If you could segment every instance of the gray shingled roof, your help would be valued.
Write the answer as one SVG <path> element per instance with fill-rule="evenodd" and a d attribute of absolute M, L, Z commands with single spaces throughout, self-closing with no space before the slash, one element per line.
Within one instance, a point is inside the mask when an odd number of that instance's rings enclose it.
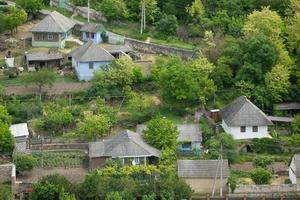
<path fill-rule="evenodd" d="M 241 96 L 234 101 L 223 109 L 222 109 L 220 113 L 222 117 L 222 118 L 226 123 L 229 126 L 264 126 L 271 125 L 273 124 L 265 114 L 261 110 L 245 97 Z"/>
<path fill-rule="evenodd" d="M 292 158 L 292 160 L 294 160 L 296 168 L 295 173 L 296 177 L 299 178 L 300 178 L 300 154 L 295 154 Z M 290 163 L 289 164 L 290 166 Z"/>
<path fill-rule="evenodd" d="M 199 124 L 178 124 L 177 127 L 179 134 L 177 140 L 179 142 L 185 142 L 189 141 L 194 142 L 202 142 L 202 132 L 200 129 Z M 146 125 L 142 124 L 138 125 L 137 124 L 136 132 L 140 134 L 142 134 L 143 130 L 147 129 L 146 128 Z"/>
<path fill-rule="evenodd" d="M 38 52 L 34 53 L 29 53 L 25 54 L 27 60 L 30 61 L 41 61 L 56 60 L 63 59 L 63 55 L 60 53 L 51 53 L 41 52 Z"/>
<path fill-rule="evenodd" d="M 80 30 L 82 32 L 87 32 L 94 33 L 101 32 L 105 31 L 105 29 L 103 25 L 99 24 L 95 24 L 87 23 L 89 24 L 84 24 Z"/>
<path fill-rule="evenodd" d="M 41 32 L 60 33 L 64 33 L 68 31 L 73 28 L 76 24 L 75 21 L 69 18 L 68 18 L 61 14 L 55 11 L 48 15 L 41 21 L 31 29 L 31 32 Z"/>
<path fill-rule="evenodd" d="M 154 148 L 145 142 L 143 140 L 140 134 L 138 134 L 128 130 L 127 130 L 123 132 L 106 140 L 101 141 L 97 142 L 90 142 L 89 145 L 89 156 L 90 158 L 99 157 L 133 157 L 144 156 L 148 157 L 152 156 L 159 157 L 160 153 L 160 151 Z"/>
<path fill-rule="evenodd" d="M 286 103 L 282 103 L 275 105 L 275 110 L 300 110 L 300 102 L 284 102 Z"/>
<path fill-rule="evenodd" d="M 178 160 L 177 163 L 177 172 L 179 177 L 186 178 L 214 178 L 217 172 L 218 160 Z M 224 159 L 223 162 L 222 168 L 223 172 L 223 177 L 229 177 L 229 173 L 228 160 Z M 220 178 L 220 168 L 219 166 L 218 175 Z"/>
<path fill-rule="evenodd" d="M 73 57 L 78 61 L 83 62 L 87 62 L 106 61 L 112 61 L 116 59 L 108 52 L 104 49 L 100 47 L 100 46 L 96 44 L 91 40 L 88 41 L 88 42 L 83 45 L 72 52 L 69 54 Z"/>
<path fill-rule="evenodd" d="M 118 53 L 123 52 L 127 53 L 128 52 L 133 52 L 133 49 L 130 47 L 126 45 L 108 45 L 106 44 L 101 46 L 109 52 L 113 54 L 114 53 Z"/>

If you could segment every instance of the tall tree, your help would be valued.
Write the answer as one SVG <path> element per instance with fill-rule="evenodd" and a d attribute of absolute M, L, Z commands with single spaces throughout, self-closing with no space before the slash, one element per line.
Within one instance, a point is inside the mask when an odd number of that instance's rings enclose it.
<path fill-rule="evenodd" d="M 9 126 L 7 124 L 0 122 L 0 153 L 11 153 L 13 150 L 15 142 L 15 140 L 9 129 Z"/>
<path fill-rule="evenodd" d="M 16 1 L 18 5 L 22 7 L 27 13 L 31 15 L 36 16 L 38 13 L 42 8 L 43 4 L 41 0 L 18 0 Z"/>

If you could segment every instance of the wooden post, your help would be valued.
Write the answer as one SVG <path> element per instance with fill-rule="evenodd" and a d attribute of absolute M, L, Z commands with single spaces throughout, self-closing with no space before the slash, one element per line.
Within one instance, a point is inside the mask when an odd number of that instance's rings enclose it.
<path fill-rule="evenodd" d="M 244 194 L 243 200 L 247 200 L 247 196 L 245 195 Z"/>
<path fill-rule="evenodd" d="M 262 200 L 265 200 L 266 199 L 265 194 L 262 198 Z"/>
<path fill-rule="evenodd" d="M 207 196 L 207 200 L 210 200 L 210 197 L 208 193 Z"/>
<path fill-rule="evenodd" d="M 280 200 L 284 200 L 284 194 L 281 193 L 280 196 Z"/>

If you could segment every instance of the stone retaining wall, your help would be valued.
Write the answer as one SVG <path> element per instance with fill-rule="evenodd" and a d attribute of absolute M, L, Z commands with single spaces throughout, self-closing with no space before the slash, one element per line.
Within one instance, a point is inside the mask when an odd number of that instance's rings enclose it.
<path fill-rule="evenodd" d="M 15 183 L 16 175 L 15 168 L 14 164 L 3 164 L 5 165 L 0 165 L 0 184 L 5 183 L 10 183 L 14 184 Z"/>
<path fill-rule="evenodd" d="M 297 185 L 291 184 L 283 184 L 281 185 L 238 185 L 234 192 L 234 194 L 251 194 L 249 193 L 258 194 L 263 194 L 282 193 L 296 192 L 297 190 Z"/>
<path fill-rule="evenodd" d="M 88 148 L 88 143 L 78 143 L 74 144 L 44 144 L 43 147 L 44 150 L 63 150 L 61 149 L 68 150 L 66 149 L 75 150 L 87 150 Z M 41 145 L 31 145 L 30 149 L 34 151 L 35 150 L 41 150 Z"/>
<path fill-rule="evenodd" d="M 185 59 L 192 59 L 196 57 L 196 55 L 194 51 L 190 50 L 181 49 L 167 46 L 150 43 L 148 43 L 141 41 L 133 39 L 126 38 L 125 40 L 125 44 L 138 51 L 146 53 L 157 54 L 168 55 L 168 56 L 172 55 L 179 56 Z"/>

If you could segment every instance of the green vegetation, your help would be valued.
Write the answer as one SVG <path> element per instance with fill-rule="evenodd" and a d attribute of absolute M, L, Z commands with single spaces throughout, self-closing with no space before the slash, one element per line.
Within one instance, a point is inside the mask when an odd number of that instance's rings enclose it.
<path fill-rule="evenodd" d="M 20 154 L 16 155 L 14 162 L 16 166 L 16 172 L 19 174 L 23 174 L 24 172 L 32 170 L 37 164 L 37 159 L 34 157 L 30 155 L 23 154 Z"/>
<path fill-rule="evenodd" d="M 261 168 L 257 168 L 253 170 L 250 175 L 252 180 L 253 180 L 255 184 L 269 184 L 271 180 L 272 176 L 272 175 L 268 170 Z"/>
<path fill-rule="evenodd" d="M 15 140 L 9 129 L 10 124 L 11 126 L 12 119 L 8 112 L 4 106 L 0 105 L 0 153 L 12 153 L 15 144 Z"/>
<path fill-rule="evenodd" d="M 14 197 L 11 191 L 11 186 L 9 185 L 0 185 L 0 200 L 13 200 L 14 198 Z"/>

